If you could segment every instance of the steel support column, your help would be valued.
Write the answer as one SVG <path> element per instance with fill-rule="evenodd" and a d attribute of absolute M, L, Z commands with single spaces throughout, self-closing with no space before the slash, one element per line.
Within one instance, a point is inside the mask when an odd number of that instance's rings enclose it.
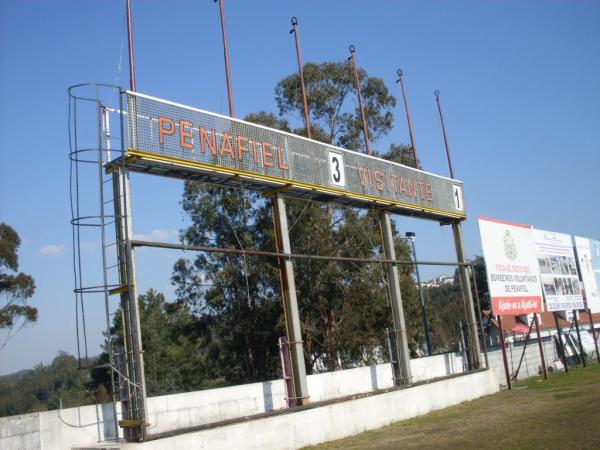
<path fill-rule="evenodd" d="M 113 175 L 113 181 L 115 212 L 115 221 L 117 241 L 117 250 L 120 269 L 119 271 L 121 287 L 120 292 L 124 323 L 125 357 L 127 364 L 127 382 L 131 393 L 128 419 L 133 420 L 127 425 L 131 431 L 138 430 L 137 432 L 129 432 L 130 440 L 143 441 L 146 435 L 145 430 L 147 414 L 147 405 L 141 330 L 137 297 L 135 262 L 134 252 L 130 241 L 133 231 L 131 217 L 130 188 L 129 175 L 126 169 L 116 166 Z"/>
<path fill-rule="evenodd" d="M 502 352 L 503 362 L 505 375 L 508 389 L 512 391 L 512 386 L 510 374 L 508 364 L 508 359 L 506 349 L 505 335 L 504 330 L 502 326 L 502 322 L 501 315 L 498 315 L 497 318 L 499 327 L 500 337 Z"/>
<path fill-rule="evenodd" d="M 278 257 L 286 327 L 291 356 L 293 382 L 297 406 L 308 404 L 309 399 L 300 322 L 297 300 L 292 259 L 288 257 Z M 289 255 L 291 252 L 285 202 L 279 194 L 275 194 L 272 199 L 277 251 Z"/>
<path fill-rule="evenodd" d="M 469 334 L 468 339 L 470 348 L 470 352 L 471 357 L 469 363 L 470 370 L 484 367 L 481 360 L 481 351 L 478 337 L 477 320 L 475 312 L 470 279 L 465 266 L 461 264 L 458 268 L 461 284 L 467 317 Z M 453 221 L 452 226 L 458 262 L 463 263 L 467 262 L 465 255 L 463 235 L 461 225 L 459 221 Z"/>
<path fill-rule="evenodd" d="M 591 331 L 595 346 L 596 353 L 596 357 L 598 361 L 599 364 L 600 362 L 600 351 L 599 351 L 597 339 L 592 314 L 590 309 L 589 308 L 585 311 L 587 311 L 589 320 L 589 323 Z"/>
<path fill-rule="evenodd" d="M 390 297 L 394 332 L 392 345 L 395 347 L 397 356 L 396 361 L 393 365 L 394 373 L 394 384 L 398 386 L 412 383 L 412 376 L 410 362 L 410 355 L 408 347 L 408 341 L 401 296 L 399 271 L 396 263 L 387 263 L 388 280 L 390 288 Z M 381 222 L 383 246 L 385 257 L 389 260 L 396 260 L 394 241 L 390 216 L 388 212 L 382 212 L 380 218 Z"/>
<path fill-rule="evenodd" d="M 584 367 L 586 367 L 587 366 L 586 361 L 586 357 L 585 350 L 582 343 L 581 338 L 579 323 L 577 315 L 578 315 L 578 310 L 573 309 L 575 310 L 572 311 L 573 315 L 573 319 L 575 323 L 576 330 L 581 356 L 581 361 Z"/>
<path fill-rule="evenodd" d="M 544 379 L 548 379 L 547 372 L 547 371 L 545 359 L 543 348 L 543 343 L 539 324 L 538 313 L 533 313 L 536 330 L 538 340 L 538 344 L 540 355 L 541 360 Z"/>

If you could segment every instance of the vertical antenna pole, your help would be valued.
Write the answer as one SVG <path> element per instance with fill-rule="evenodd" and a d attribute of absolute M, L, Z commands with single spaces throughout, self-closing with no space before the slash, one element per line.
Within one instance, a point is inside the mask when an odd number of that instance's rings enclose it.
<path fill-rule="evenodd" d="M 227 33 L 224 14 L 224 0 L 214 0 L 214 2 L 219 2 L 220 10 L 220 15 L 222 35 L 224 53 L 224 57 L 226 73 L 227 88 L 228 92 L 229 114 L 231 117 L 235 117 L 235 111 L 232 90 L 232 86 L 230 70 L 229 52 L 228 47 Z"/>
<path fill-rule="evenodd" d="M 416 145 L 413 129 L 411 116 L 410 114 L 403 78 L 403 73 L 402 69 L 398 69 L 397 72 L 399 79 L 395 82 L 400 83 L 403 100 L 406 113 L 409 131 L 411 143 L 413 150 L 415 168 L 419 168 Z"/>
<path fill-rule="evenodd" d="M 439 96 L 439 90 L 436 89 L 434 92 L 438 109 L 444 139 L 445 147 L 448 163 L 450 173 L 450 177 L 454 179 L 455 178 L 451 159 L 451 155 L 446 132 L 444 119 L 441 107 Z"/>
<path fill-rule="evenodd" d="M 289 34 L 294 33 L 295 39 L 297 58 L 299 70 L 299 77 L 300 77 L 303 106 L 304 118 L 307 136 L 311 140 L 311 132 L 309 118 L 309 113 L 306 90 L 305 87 L 303 72 L 302 54 L 299 39 L 299 35 L 297 26 L 298 22 L 296 16 L 291 18 L 292 29 Z"/>
<path fill-rule="evenodd" d="M 365 141 L 366 150 L 368 155 L 371 155 L 371 151 L 368 132 L 367 123 L 364 109 L 361 86 L 359 75 L 357 67 L 355 54 L 356 50 L 354 45 L 350 45 L 349 48 L 351 55 L 348 59 L 352 61 L 357 91 L 362 122 Z"/>
<path fill-rule="evenodd" d="M 128 35 L 129 63 L 130 79 L 130 91 L 137 91 L 135 72 L 134 54 L 133 45 L 133 33 L 132 29 L 131 6 L 131 0 L 126 0 L 126 12 Z"/>

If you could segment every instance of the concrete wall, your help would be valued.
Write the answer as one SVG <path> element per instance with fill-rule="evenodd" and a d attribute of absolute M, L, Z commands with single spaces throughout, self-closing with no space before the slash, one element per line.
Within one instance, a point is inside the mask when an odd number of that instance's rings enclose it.
<path fill-rule="evenodd" d="M 537 339 L 531 339 L 525 350 L 525 354 L 519 371 L 517 379 L 524 379 L 536 376 L 540 373 L 542 365 Z M 502 351 L 500 347 L 495 347 L 488 350 L 488 357 L 489 365 L 496 373 L 501 384 L 506 385 L 506 380 L 503 362 Z M 512 376 L 518 368 L 520 359 L 524 348 L 524 341 L 509 343 L 507 346 L 507 355 L 509 370 Z M 553 361 L 559 358 L 554 341 L 553 337 L 543 337 L 543 348 L 546 365 L 547 367 L 552 365 Z"/>
<path fill-rule="evenodd" d="M 248 416 L 270 411 L 285 409 L 285 388 L 282 380 L 242 385 L 216 389 L 148 398 L 149 435 Z M 51 450 L 68 448 L 73 445 L 114 439 L 114 416 L 111 403 L 37 413 L 0 419 L 0 449 L 36 449 Z M 307 376 L 307 381 L 311 402 L 323 401 L 393 387 L 392 371 L 389 363 Z M 414 382 L 421 381 L 463 372 L 463 358 L 461 354 L 443 354 L 429 357 L 410 360 Z"/>
<path fill-rule="evenodd" d="M 268 448 L 274 450 L 295 449 L 353 435 L 365 431 L 381 427 L 396 421 L 410 418 L 497 392 L 498 382 L 494 371 L 488 370 L 395 391 L 327 405 L 261 419 L 237 423 L 229 426 L 209 429 L 146 442 L 142 444 L 130 444 L 119 448 L 135 450 L 190 449 L 263 449 Z M 77 448 L 84 450 L 98 447 L 87 446 Z"/>

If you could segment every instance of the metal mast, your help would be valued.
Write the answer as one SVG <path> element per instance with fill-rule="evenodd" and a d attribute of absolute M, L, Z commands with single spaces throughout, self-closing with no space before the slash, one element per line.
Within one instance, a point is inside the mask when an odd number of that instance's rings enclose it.
<path fill-rule="evenodd" d="M 371 155 L 371 151 L 368 132 L 366 116 L 365 115 L 360 79 L 357 66 L 355 54 L 356 52 L 354 45 L 350 45 L 349 48 L 351 56 L 347 59 L 352 61 L 355 80 L 356 84 L 359 103 L 363 128 L 366 149 L 368 155 Z"/>
<path fill-rule="evenodd" d="M 309 113 L 306 90 L 304 80 L 303 70 L 302 55 L 299 39 L 298 22 L 296 16 L 291 18 L 292 29 L 289 34 L 294 33 L 295 39 L 297 58 L 299 70 L 299 75 L 300 79 L 302 96 L 303 104 L 304 120 L 306 129 L 307 137 L 311 140 L 311 133 L 309 117 Z"/>
<path fill-rule="evenodd" d="M 413 151 L 414 158 L 415 168 L 419 167 L 417 152 L 412 123 L 412 121 L 409 109 L 408 104 L 403 78 L 403 73 L 402 69 L 398 69 L 397 72 L 399 79 L 395 82 L 400 83 L 403 100 L 404 105 L 407 118 L 408 125 L 411 144 Z"/>
<path fill-rule="evenodd" d="M 229 114 L 232 118 L 236 116 L 235 112 L 232 89 L 231 75 L 228 45 L 227 34 L 224 11 L 224 0 L 214 0 L 215 3 L 219 1 L 220 13 L 220 18 L 222 35 L 224 56 L 226 75 L 227 88 L 228 94 Z"/>
<path fill-rule="evenodd" d="M 450 173 L 450 177 L 454 179 L 455 178 L 451 159 L 451 155 L 446 132 L 444 118 L 441 107 L 440 98 L 440 92 L 436 89 L 434 93 L 436 100 L 438 110 L 442 129 L 443 135 L 448 164 Z"/>
<path fill-rule="evenodd" d="M 133 47 L 133 33 L 132 28 L 131 7 L 130 0 L 126 0 L 126 13 L 128 36 L 129 64 L 130 82 L 130 89 L 133 91 L 137 91 L 135 72 L 134 54 Z"/>

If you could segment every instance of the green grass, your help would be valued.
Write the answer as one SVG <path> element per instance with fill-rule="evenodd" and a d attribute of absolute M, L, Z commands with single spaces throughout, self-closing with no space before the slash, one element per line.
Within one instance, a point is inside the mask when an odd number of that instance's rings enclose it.
<path fill-rule="evenodd" d="M 569 373 L 554 374 L 546 381 L 541 378 L 535 378 L 516 383 L 511 391 L 505 391 L 409 420 L 395 423 L 389 426 L 311 448 L 320 449 L 463 449 L 600 449 L 600 364 L 592 364 L 585 368 L 581 367 L 570 369 Z"/>

